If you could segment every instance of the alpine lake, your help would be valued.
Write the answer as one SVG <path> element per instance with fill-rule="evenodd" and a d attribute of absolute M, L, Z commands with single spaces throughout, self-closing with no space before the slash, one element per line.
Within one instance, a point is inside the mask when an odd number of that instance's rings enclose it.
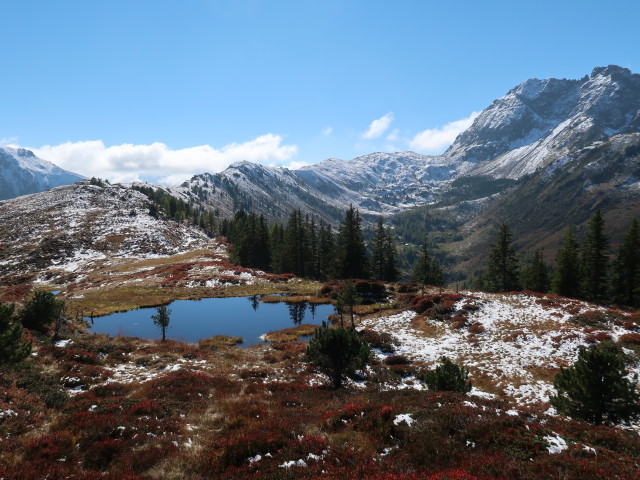
<path fill-rule="evenodd" d="M 233 337 L 242 337 L 243 341 L 240 346 L 247 347 L 263 342 L 261 336 L 267 333 L 301 325 L 321 325 L 334 310 L 333 305 L 329 304 L 270 302 L 261 302 L 259 294 L 248 297 L 206 298 L 198 300 L 176 300 L 168 305 L 170 312 L 170 324 L 166 334 L 167 339 L 195 343 L 202 339 L 218 335 Z M 99 317 L 85 318 L 89 323 L 89 331 L 95 333 L 151 339 L 161 339 L 161 330 L 153 321 L 151 317 L 157 313 L 156 308 L 142 308 Z"/>

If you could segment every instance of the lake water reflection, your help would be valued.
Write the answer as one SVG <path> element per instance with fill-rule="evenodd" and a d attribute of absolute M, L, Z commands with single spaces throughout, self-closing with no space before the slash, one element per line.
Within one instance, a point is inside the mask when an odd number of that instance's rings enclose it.
<path fill-rule="evenodd" d="M 172 302 L 168 307 L 171 311 L 171 323 L 166 338 L 194 343 L 203 338 L 219 335 L 239 336 L 244 339 L 242 346 L 250 346 L 262 341 L 259 337 L 265 333 L 302 324 L 320 325 L 334 310 L 332 305 L 316 305 L 304 303 L 289 305 L 285 303 L 261 303 L 258 295 L 249 297 L 211 298 L 196 300 L 180 300 Z M 143 308 L 94 318 L 90 331 L 97 333 L 107 333 L 113 336 L 119 335 L 153 339 L 161 338 L 160 329 L 154 325 L 151 316 L 157 312 L 154 308 Z"/>

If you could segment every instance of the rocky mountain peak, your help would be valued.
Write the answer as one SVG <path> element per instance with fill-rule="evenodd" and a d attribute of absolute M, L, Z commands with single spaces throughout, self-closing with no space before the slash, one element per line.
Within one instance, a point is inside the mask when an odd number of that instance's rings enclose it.
<path fill-rule="evenodd" d="M 615 65 L 609 65 L 606 67 L 595 67 L 592 71 L 590 78 L 592 79 L 598 76 L 609 76 L 614 79 L 618 78 L 634 76 L 640 76 L 632 73 L 629 69 Z"/>
<path fill-rule="evenodd" d="M 556 157 L 578 147 L 584 147 L 595 141 L 602 141 L 615 134 L 640 131 L 640 75 L 632 74 L 628 69 L 613 65 L 595 68 L 590 76 L 579 80 L 555 79 L 530 79 L 513 88 L 504 96 L 496 100 L 478 116 L 470 128 L 458 136 L 454 143 L 445 153 L 446 157 L 459 161 L 475 162 L 474 173 L 496 177 L 518 178 L 548 164 Z"/>

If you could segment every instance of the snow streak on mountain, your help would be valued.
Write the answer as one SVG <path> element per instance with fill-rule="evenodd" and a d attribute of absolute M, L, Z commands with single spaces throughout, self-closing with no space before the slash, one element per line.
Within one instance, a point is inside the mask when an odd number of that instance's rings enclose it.
<path fill-rule="evenodd" d="M 507 180 L 520 180 L 547 169 L 558 172 L 573 168 L 576 159 L 616 137 L 617 155 L 632 158 L 640 142 L 634 134 L 640 132 L 640 76 L 620 66 L 596 67 L 590 75 L 578 80 L 556 79 L 529 79 L 496 100 L 477 117 L 471 127 L 459 135 L 452 146 L 441 156 L 427 156 L 409 152 L 388 154 L 376 153 L 350 160 L 331 159 L 297 170 L 264 166 L 245 162 L 235 163 L 222 173 L 198 175 L 171 191 L 184 199 L 217 209 L 227 215 L 241 208 L 256 211 L 271 219 L 281 219 L 294 209 L 335 221 L 350 204 L 357 206 L 365 217 L 387 216 L 416 207 L 438 203 L 447 194 L 451 195 L 461 183 L 465 185 L 481 177 L 484 181 Z M 635 185 L 633 164 L 629 173 L 627 185 Z M 588 176 L 588 181 L 597 184 L 599 179 Z"/>
<path fill-rule="evenodd" d="M 84 178 L 83 176 L 64 170 L 50 162 L 37 157 L 34 153 L 27 149 L 10 147 L 0 147 L 0 200 L 7 199 L 27 194 L 41 192 L 57 186 L 71 184 Z"/>

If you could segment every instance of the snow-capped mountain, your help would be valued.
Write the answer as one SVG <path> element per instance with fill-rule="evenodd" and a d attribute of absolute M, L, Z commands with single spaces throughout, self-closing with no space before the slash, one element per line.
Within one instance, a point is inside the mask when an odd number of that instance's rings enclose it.
<path fill-rule="evenodd" d="M 330 159 L 298 170 L 270 167 L 244 162 L 234 164 L 220 174 L 201 174 L 170 191 L 175 194 L 204 206 L 216 208 L 227 215 L 240 208 L 249 209 L 262 213 L 269 219 L 283 219 L 293 208 L 335 221 L 350 204 L 358 207 L 365 218 L 380 215 L 387 216 L 416 207 L 435 204 L 452 196 L 461 201 L 478 199 L 485 189 L 467 188 L 481 178 L 484 183 L 494 182 L 494 187 L 487 190 L 492 194 L 509 185 L 501 180 L 523 180 L 546 169 L 559 170 L 577 168 L 573 162 L 578 152 L 594 148 L 613 137 L 640 132 L 640 76 L 618 66 L 596 67 L 590 75 L 578 80 L 556 79 L 530 79 L 512 89 L 481 112 L 469 129 L 459 135 L 451 147 L 441 156 L 426 156 L 411 152 L 397 153 L 376 153 L 349 160 Z M 634 137 L 621 141 L 634 144 L 638 140 Z M 469 197 L 464 197 L 469 190 L 475 193 Z M 599 183 L 595 177 L 588 182 Z M 628 185 L 638 185 L 630 180 Z"/>
<path fill-rule="evenodd" d="M 443 184 L 452 178 L 456 171 L 454 162 L 448 159 L 407 152 L 393 154 L 375 153 L 348 161 L 332 159 L 296 170 L 264 166 L 247 162 L 237 162 L 218 174 L 200 174 L 181 186 L 167 189 L 172 193 L 184 199 L 218 209 L 224 214 L 230 214 L 241 208 L 257 211 L 272 219 L 282 219 L 295 209 L 334 221 L 340 219 L 346 206 L 353 203 L 365 215 L 389 215 L 410 207 L 432 203 Z"/>
<path fill-rule="evenodd" d="M 444 156 L 459 162 L 471 162 L 477 164 L 467 173 L 473 175 L 489 175 L 495 178 L 506 178 L 517 179 L 547 166 L 558 158 L 598 141 L 603 141 L 615 134 L 640 131 L 640 75 L 631 73 L 628 69 L 615 66 L 594 68 L 590 76 L 580 80 L 552 79 L 530 79 L 512 89 L 504 96 L 496 100 L 477 117 L 471 127 L 459 135 Z"/>
<path fill-rule="evenodd" d="M 27 194 L 41 192 L 57 186 L 66 185 L 82 180 L 83 176 L 62 169 L 50 162 L 36 156 L 32 151 L 22 148 L 8 147 L 0 147 L 0 200 L 7 199 Z"/>

